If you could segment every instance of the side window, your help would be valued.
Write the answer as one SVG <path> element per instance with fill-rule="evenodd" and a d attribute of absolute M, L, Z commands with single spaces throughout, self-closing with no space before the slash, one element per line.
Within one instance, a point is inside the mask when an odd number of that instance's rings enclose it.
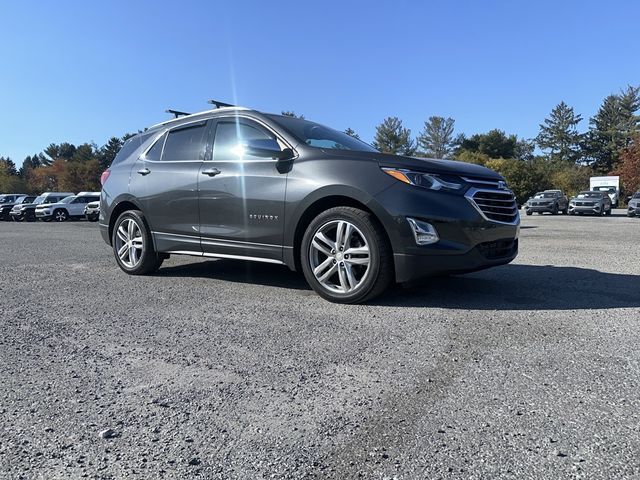
<path fill-rule="evenodd" d="M 223 121 L 218 121 L 216 129 L 214 143 L 213 160 L 255 159 L 260 157 L 253 156 L 246 153 L 244 147 L 249 143 L 254 146 L 268 148 L 277 150 L 281 149 L 276 137 L 270 132 L 253 122 L 241 119 L 235 120 Z"/>
<path fill-rule="evenodd" d="M 154 144 L 148 152 L 146 153 L 145 158 L 146 160 L 157 161 L 161 159 L 162 150 L 166 136 L 167 135 L 162 135 Z"/>
<path fill-rule="evenodd" d="M 169 132 L 167 136 L 162 154 L 162 161 L 169 161 L 203 160 L 205 151 L 207 126 L 206 122 L 175 129 Z"/>

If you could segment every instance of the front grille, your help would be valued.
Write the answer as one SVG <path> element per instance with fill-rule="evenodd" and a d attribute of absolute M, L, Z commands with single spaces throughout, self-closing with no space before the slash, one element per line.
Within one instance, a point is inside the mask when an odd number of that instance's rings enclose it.
<path fill-rule="evenodd" d="M 517 252 L 518 246 L 518 239 L 504 239 L 495 241 L 480 243 L 477 247 L 481 254 L 487 259 L 497 259 L 510 257 Z"/>
<path fill-rule="evenodd" d="M 479 190 L 473 193 L 471 199 L 484 215 L 487 218 L 494 221 L 506 223 L 515 223 L 518 218 L 518 211 L 515 197 L 511 191 L 497 191 Z"/>
<path fill-rule="evenodd" d="M 578 206 L 583 206 L 592 207 L 596 205 L 592 202 L 576 202 L 575 205 Z"/>

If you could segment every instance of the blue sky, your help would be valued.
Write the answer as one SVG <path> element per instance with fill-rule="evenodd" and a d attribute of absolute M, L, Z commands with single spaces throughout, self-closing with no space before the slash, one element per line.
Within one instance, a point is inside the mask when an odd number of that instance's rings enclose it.
<path fill-rule="evenodd" d="M 163 112 L 168 107 L 190 111 L 206 110 L 206 99 L 214 98 L 266 111 L 294 110 L 313 120 L 338 128 L 352 127 L 365 141 L 372 141 L 376 125 L 389 115 L 399 116 L 415 136 L 430 115 L 452 116 L 456 121 L 456 131 L 470 134 L 498 128 L 525 138 L 533 137 L 551 108 L 563 99 L 583 115 L 582 130 L 605 96 L 631 84 L 640 85 L 640 4 L 636 2 L 554 1 L 396 1 L 390 2 L 354 1 L 181 1 L 40 2 L 0 0 L 1 37 L 0 42 L 0 155 L 11 156 L 19 165 L 25 156 L 43 150 L 49 143 L 94 141 L 100 146 L 111 136 L 140 129 L 169 117 Z"/>

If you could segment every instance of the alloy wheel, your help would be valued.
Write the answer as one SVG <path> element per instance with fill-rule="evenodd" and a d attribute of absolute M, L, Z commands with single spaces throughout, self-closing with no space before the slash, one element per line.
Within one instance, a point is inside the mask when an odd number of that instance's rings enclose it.
<path fill-rule="evenodd" d="M 125 218 L 117 227 L 115 239 L 117 255 L 124 266 L 131 269 L 136 267 L 141 262 L 144 244 L 142 230 L 136 221 L 131 218 Z"/>
<path fill-rule="evenodd" d="M 67 219 L 67 215 L 64 211 L 60 210 L 56 212 L 55 213 L 55 221 L 60 222 L 62 222 L 66 220 Z"/>
<path fill-rule="evenodd" d="M 309 261 L 312 272 L 318 282 L 326 289 L 332 292 L 342 294 L 351 293 L 364 282 L 370 271 L 371 254 L 369 246 L 365 236 L 354 224 L 344 220 L 333 220 L 321 226 L 315 233 L 309 249 Z"/>

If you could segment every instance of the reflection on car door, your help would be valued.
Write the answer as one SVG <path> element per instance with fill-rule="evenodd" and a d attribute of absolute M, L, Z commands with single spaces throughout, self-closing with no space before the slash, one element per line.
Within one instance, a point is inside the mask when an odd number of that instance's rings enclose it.
<path fill-rule="evenodd" d="M 161 135 L 147 152 L 136 163 L 132 171 L 132 192 L 142 203 L 144 213 L 154 236 L 157 251 L 177 251 L 200 252 L 197 184 L 200 166 L 207 153 L 207 140 L 209 124 L 206 120 L 178 126 Z"/>
<path fill-rule="evenodd" d="M 286 175 L 278 170 L 278 162 L 274 159 L 251 156 L 245 152 L 243 146 L 248 141 L 270 144 L 273 148 L 282 149 L 286 144 L 265 126 L 254 120 L 239 116 L 218 118 L 212 128 L 214 140 L 212 160 L 203 162 L 198 179 L 201 241 L 203 253 L 250 257 L 278 262 L 282 261 L 282 253 Z"/>

